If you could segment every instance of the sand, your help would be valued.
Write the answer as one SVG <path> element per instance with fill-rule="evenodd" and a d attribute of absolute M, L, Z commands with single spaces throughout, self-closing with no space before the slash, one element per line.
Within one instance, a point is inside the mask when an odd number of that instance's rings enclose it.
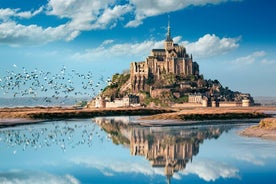
<path fill-rule="evenodd" d="M 145 117 L 141 118 L 144 120 L 198 120 L 216 120 L 223 119 L 244 119 L 259 118 L 263 118 L 267 116 L 271 116 L 266 113 L 267 112 L 268 112 L 276 114 L 276 107 L 233 107 L 229 108 L 194 108 L 179 110 L 176 112 L 159 114 Z"/>
<path fill-rule="evenodd" d="M 31 123 L 35 123 L 48 120 L 55 120 L 77 118 L 90 118 L 102 116 L 120 116 L 141 115 L 145 116 L 140 120 L 144 120 L 144 124 L 148 122 L 152 122 L 158 120 L 173 120 L 166 122 L 166 126 L 169 126 L 171 121 L 171 124 L 175 124 L 176 120 L 182 124 L 185 124 L 184 121 L 194 121 L 217 120 L 249 119 L 263 118 L 267 116 L 266 112 L 274 112 L 276 115 L 276 107 L 262 107 L 250 107 L 246 108 L 242 107 L 226 108 L 198 108 L 176 109 L 168 108 L 164 109 L 160 108 L 123 108 L 101 109 L 78 109 L 71 107 L 35 107 L 13 108 L 0 108 L 0 126 L 13 126 L 18 124 Z M 163 121 L 159 121 L 161 126 Z"/>
<path fill-rule="evenodd" d="M 240 134 L 244 136 L 253 137 L 258 137 L 266 139 L 275 140 L 276 142 L 276 118 L 265 118 L 260 121 L 258 125 L 252 126 L 242 131 Z"/>

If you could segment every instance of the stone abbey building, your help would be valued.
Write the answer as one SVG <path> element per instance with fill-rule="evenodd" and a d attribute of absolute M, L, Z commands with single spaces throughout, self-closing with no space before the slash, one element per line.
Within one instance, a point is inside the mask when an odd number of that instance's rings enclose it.
<path fill-rule="evenodd" d="M 168 27 L 163 49 L 152 49 L 150 54 L 144 61 L 136 62 L 132 62 L 130 65 L 130 73 L 115 74 L 110 83 L 95 100 L 95 107 L 103 107 L 107 108 L 122 107 L 135 107 L 140 105 L 151 106 L 167 106 L 184 107 L 189 106 L 198 107 L 202 106 L 205 107 L 248 106 L 254 105 L 254 101 L 250 94 L 246 94 L 236 91 L 232 91 L 227 87 L 223 87 L 218 80 L 206 80 L 199 72 L 199 67 L 198 63 L 193 61 L 192 55 L 188 54 L 185 47 L 173 42 L 171 35 L 170 25 L 168 22 Z"/>
<path fill-rule="evenodd" d="M 192 54 L 190 57 L 186 52 L 186 48 L 177 44 L 172 41 L 171 34 L 170 25 L 168 22 L 168 28 L 166 38 L 164 42 L 164 49 L 152 49 L 151 55 L 146 58 L 145 61 L 137 62 L 132 62 L 130 66 L 130 76 L 132 87 L 132 92 L 136 93 L 141 90 L 145 90 L 148 86 L 146 80 L 147 82 L 151 76 L 156 80 L 160 79 L 161 73 L 167 74 L 172 73 L 172 74 L 185 76 L 192 75 L 199 75 L 199 65 L 193 61 Z"/>

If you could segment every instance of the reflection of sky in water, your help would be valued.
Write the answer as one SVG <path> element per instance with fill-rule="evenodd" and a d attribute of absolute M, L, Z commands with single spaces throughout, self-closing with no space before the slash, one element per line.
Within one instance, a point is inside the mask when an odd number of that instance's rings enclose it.
<path fill-rule="evenodd" d="M 130 145 L 116 145 L 112 142 L 111 137 L 96 124 L 89 120 L 77 120 L 73 121 L 62 121 L 0 129 L 0 183 L 15 183 L 19 184 L 32 183 L 62 184 L 107 183 L 166 183 L 166 177 L 164 173 L 164 168 L 152 167 L 149 161 L 143 156 L 131 156 L 130 151 Z M 276 144 L 275 142 L 252 138 L 240 137 L 235 133 L 243 127 L 237 125 L 233 128 L 227 131 L 223 131 L 217 139 L 213 138 L 204 139 L 203 143 L 199 143 L 199 151 L 187 164 L 185 169 L 174 173 L 171 183 L 204 183 L 208 182 L 217 183 L 260 183 L 264 181 L 267 183 L 275 183 L 276 157 Z M 187 128 L 176 127 L 174 128 L 158 128 L 158 135 L 163 133 L 172 135 L 181 130 L 182 134 Z M 194 127 L 193 131 L 198 131 Z"/>

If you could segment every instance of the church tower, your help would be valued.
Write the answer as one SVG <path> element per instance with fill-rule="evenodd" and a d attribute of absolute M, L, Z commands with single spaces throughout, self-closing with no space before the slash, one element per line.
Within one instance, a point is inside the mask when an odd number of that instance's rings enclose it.
<path fill-rule="evenodd" d="M 168 18 L 168 26 L 167 30 L 166 39 L 164 43 L 164 46 L 165 50 L 168 50 L 166 51 L 171 50 L 173 49 L 173 39 L 171 37 L 170 22 L 169 16 Z"/>

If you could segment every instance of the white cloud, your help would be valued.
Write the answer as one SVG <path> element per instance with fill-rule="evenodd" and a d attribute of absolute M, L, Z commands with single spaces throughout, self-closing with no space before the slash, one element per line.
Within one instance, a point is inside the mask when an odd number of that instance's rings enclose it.
<path fill-rule="evenodd" d="M 5 43 L 14 46 L 19 46 L 25 44 L 42 44 L 58 40 L 64 40 L 69 41 L 75 38 L 81 32 L 73 30 L 65 24 L 66 25 L 61 25 L 57 27 L 49 27 L 45 29 L 39 26 L 35 25 L 30 25 L 26 26 L 21 24 L 17 24 L 17 23 L 13 21 L 8 21 L 10 22 L 5 22 L 1 24 L 0 25 L 1 34 L 0 35 L 0 43 Z"/>
<path fill-rule="evenodd" d="M 198 161 L 193 161 L 193 163 L 187 165 L 186 169 L 183 172 L 183 174 L 195 174 L 206 181 L 214 181 L 220 178 L 239 178 L 238 173 L 238 169 L 232 167 L 226 164 L 210 160 L 196 160 Z"/>
<path fill-rule="evenodd" d="M 276 60 L 271 60 L 264 58 L 266 59 L 262 59 L 261 62 L 262 64 L 266 64 L 270 65 L 271 64 L 276 64 Z"/>
<path fill-rule="evenodd" d="M 184 44 L 184 42 L 180 43 L 181 42 L 182 36 L 177 36 L 173 38 L 174 43 L 179 43 L 182 45 L 186 45 L 186 41 Z"/>
<path fill-rule="evenodd" d="M 111 27 L 111 28 L 116 25 L 116 21 L 122 17 L 125 14 L 132 11 L 132 7 L 128 4 L 122 5 L 115 5 L 114 0 L 104 0 L 98 1 L 84 0 L 80 1 L 76 0 L 50 0 L 47 6 L 47 15 L 53 15 L 57 16 L 61 18 L 68 18 L 69 20 L 68 25 L 73 29 L 84 31 L 85 30 L 99 29 L 103 29 Z"/>
<path fill-rule="evenodd" d="M 70 41 L 74 39 L 83 31 L 87 31 L 97 29 L 113 28 L 117 23 L 117 21 L 123 19 L 123 15 L 133 10 L 129 4 L 121 5 L 115 5 L 114 0 L 91 1 L 92 0 L 49 0 L 46 6 L 32 12 L 28 11 L 21 12 L 20 9 L 0 9 L 0 19 L 2 23 L 0 21 L 0 43 L 3 43 L 15 46 L 27 44 L 33 44 L 46 43 L 61 40 Z M 44 9 L 47 16 L 50 15 L 65 19 L 66 23 L 53 27 L 47 27 L 45 28 L 34 24 L 32 25 L 25 25 L 18 23 L 21 20 L 13 20 L 12 17 L 21 18 L 30 18 L 42 12 Z"/>
<path fill-rule="evenodd" d="M 136 27 L 140 25 L 145 18 L 158 15 L 175 11 L 185 8 L 192 5 L 195 6 L 203 6 L 209 4 L 218 4 L 223 2 L 232 1 L 238 1 L 236 0 L 199 0 L 195 1 L 187 0 L 172 0 L 168 1 L 160 0 L 152 0 L 148 1 L 142 0 L 130 0 L 130 2 L 135 8 L 135 19 L 129 22 L 126 26 L 127 27 Z"/>
<path fill-rule="evenodd" d="M 259 60 L 263 60 L 261 59 L 266 55 L 265 51 L 257 51 L 249 55 L 242 57 L 240 57 L 234 60 L 233 63 L 237 64 L 241 64 L 245 65 L 252 64 Z"/>
<path fill-rule="evenodd" d="M 114 42 L 114 40 L 113 40 L 109 39 L 111 40 L 106 40 L 102 42 L 102 45 L 108 45 Z"/>
<path fill-rule="evenodd" d="M 111 44 L 111 40 L 105 40 L 99 47 L 92 49 L 86 50 L 86 52 L 82 53 L 78 53 L 74 54 L 73 58 L 77 60 L 93 60 L 93 59 L 97 60 L 100 58 L 105 59 L 109 57 L 120 57 L 124 56 L 125 57 L 130 56 L 143 58 L 150 54 L 151 49 L 156 48 L 162 48 L 163 46 L 163 41 L 145 40 L 147 41 L 136 43 L 116 43 L 112 40 L 113 45 Z"/>
<path fill-rule="evenodd" d="M 140 20 L 134 19 L 136 20 L 129 21 L 126 25 L 126 27 L 137 27 L 143 23 L 141 20 Z"/>
<path fill-rule="evenodd" d="M 145 18 L 179 10 L 191 5 L 198 6 L 209 4 L 217 4 L 228 1 L 235 1 L 233 0 L 202 0 L 194 1 L 186 0 L 182 1 L 178 0 L 165 1 L 161 0 L 153 0 L 149 1 L 139 0 L 132 0 L 118 3 L 114 0 L 103 0 L 99 1 L 83 0 L 48 0 L 47 4 L 34 11 L 20 11 L 20 9 L 0 9 L 0 34 L 0 43 L 3 43 L 13 45 L 22 45 L 27 43 L 31 44 L 44 43 L 61 40 L 69 41 L 73 40 L 84 31 L 88 31 L 98 29 L 107 29 L 115 27 L 119 21 L 124 20 L 126 14 L 134 14 L 135 18 L 127 23 L 126 27 L 135 27 L 141 24 Z M 44 27 L 37 25 L 24 25 L 20 23 L 20 19 L 26 18 L 30 18 L 42 12 L 47 15 L 55 16 L 65 20 L 66 23 L 53 27 Z M 221 42 L 220 44 L 232 44 L 226 38 L 225 43 Z M 193 49 L 199 49 L 196 44 Z M 7 30 L 7 26 L 12 29 L 13 30 Z M 224 45 L 228 48 L 230 46 Z M 211 38 L 214 35 L 210 35 Z"/>
<path fill-rule="evenodd" d="M 28 19 L 34 16 L 35 16 L 43 11 L 44 7 L 43 6 L 39 8 L 39 9 L 32 12 L 31 11 L 19 12 L 17 14 L 18 17 L 23 18 L 27 18 Z"/>
<path fill-rule="evenodd" d="M 11 184 L 31 184 L 29 183 L 36 184 L 80 184 L 80 182 L 75 177 L 70 175 L 58 176 L 47 173 L 41 173 L 37 172 L 33 173 L 29 173 L 22 171 L 11 171 L 7 172 L 0 172 L 0 183 Z"/>
<path fill-rule="evenodd" d="M 159 47 L 163 46 L 163 41 L 158 41 L 149 40 L 139 43 L 130 43 L 118 44 L 114 45 L 111 47 L 109 49 L 111 53 L 111 54 L 118 55 L 137 55 L 142 56 L 150 53 L 151 49 L 156 48 L 161 48 Z"/>
<path fill-rule="evenodd" d="M 153 49 L 164 48 L 164 40 L 147 40 L 142 42 L 134 43 L 116 43 L 112 40 L 113 41 L 105 40 L 99 47 L 92 49 L 88 50 L 84 53 L 76 53 L 72 58 L 79 60 L 93 60 L 93 58 L 102 58 L 124 56 L 136 56 L 143 59 L 151 53 L 149 52 Z M 177 36 L 173 38 L 174 42 L 186 46 L 188 54 L 194 54 L 197 58 L 214 56 L 226 53 L 238 47 L 240 45 L 238 44 L 239 38 L 220 38 L 215 35 L 206 34 L 195 42 L 181 41 L 182 37 L 181 36 Z M 109 43 L 112 42 L 113 44 Z"/>
<path fill-rule="evenodd" d="M 4 9 L 0 9 L 0 20 L 6 21 L 10 19 L 11 18 L 15 17 L 28 19 L 42 12 L 44 7 L 43 6 L 39 8 L 39 9 L 32 12 L 33 11 L 20 11 L 20 9 L 12 9 L 8 8 Z"/>
<path fill-rule="evenodd" d="M 7 9 L 0 9 L 0 20 L 6 20 L 15 15 L 16 15 L 16 10 L 13 10 L 9 8 L 5 8 Z"/>
<path fill-rule="evenodd" d="M 56 27 L 50 27 L 44 28 L 35 24 L 25 25 L 19 23 L 15 18 L 25 19 L 29 19 L 36 15 L 40 13 L 44 10 L 43 6 L 38 9 L 34 11 L 20 11 L 20 9 L 0 9 L 0 43 L 9 45 L 13 46 L 17 46 L 29 44 L 42 44 L 58 40 L 70 41 L 77 37 L 80 33 L 80 31 L 73 29 L 67 24 L 63 24 Z"/>
<path fill-rule="evenodd" d="M 238 40 L 239 42 L 240 38 L 220 38 L 217 36 L 213 34 L 212 35 L 208 34 L 206 34 L 195 42 L 189 43 L 186 42 L 186 47 L 189 53 L 191 53 L 198 58 L 203 58 L 220 55 L 228 52 L 239 47 Z"/>
<path fill-rule="evenodd" d="M 131 11 L 132 9 L 133 8 L 128 5 L 122 5 L 124 6 L 118 5 L 111 9 L 109 8 L 105 9 L 105 10 L 101 16 L 98 19 L 96 23 L 100 28 L 105 28 L 110 22 L 114 22 L 115 21 L 121 17 L 121 15 L 125 14 Z M 113 24 L 114 27 L 117 24 Z"/>

